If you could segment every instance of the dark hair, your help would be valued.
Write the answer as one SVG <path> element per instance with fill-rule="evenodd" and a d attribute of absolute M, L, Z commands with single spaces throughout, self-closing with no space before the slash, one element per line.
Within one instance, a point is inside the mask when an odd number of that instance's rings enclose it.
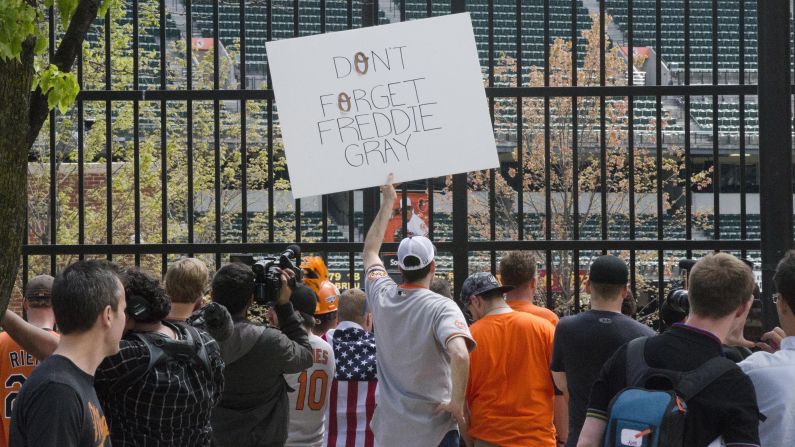
<path fill-rule="evenodd" d="M 300 315 L 302 320 L 302 324 L 306 329 L 310 331 L 314 329 L 317 325 L 317 321 L 315 316 L 306 313 L 301 311 L 295 311 Z"/>
<path fill-rule="evenodd" d="M 688 287 L 688 295 L 690 306 L 690 312 L 703 317 L 718 319 L 729 315 L 751 299 L 755 282 L 751 269 L 744 263 L 734 256 L 724 253 L 718 253 L 703 257 L 696 263 L 689 274 Z"/>
<path fill-rule="evenodd" d="M 244 264 L 238 263 L 230 263 L 220 268 L 215 274 L 212 281 L 212 289 L 213 301 L 217 302 L 225 306 L 232 316 L 241 314 L 253 297 L 255 276 L 251 268 Z"/>
<path fill-rule="evenodd" d="M 433 262 L 424 267 L 420 269 L 414 270 L 406 270 L 400 269 L 402 276 L 404 281 L 410 283 L 419 281 L 427 277 L 431 270 Z M 415 256 L 408 256 L 402 261 L 406 267 L 411 267 L 416 266 L 420 264 L 420 260 Z"/>
<path fill-rule="evenodd" d="M 485 293 L 486 294 L 479 295 L 481 299 L 491 302 L 497 299 L 502 299 L 504 294 L 504 292 L 496 291 L 492 291 Z"/>
<path fill-rule="evenodd" d="M 434 292 L 447 298 L 451 298 L 452 300 L 452 295 L 450 283 L 446 278 L 434 277 L 431 282 L 429 289 Z"/>
<path fill-rule="evenodd" d="M 171 302 L 166 293 L 159 280 L 148 273 L 137 268 L 131 268 L 126 271 L 127 282 L 125 286 L 125 292 L 128 308 L 131 309 L 131 305 L 136 301 L 141 300 L 148 310 L 140 317 L 135 318 L 136 322 L 147 323 L 154 323 L 159 322 L 167 317 L 171 309 Z"/>
<path fill-rule="evenodd" d="M 795 311 L 795 250 L 789 250 L 779 262 L 777 266 L 776 271 L 773 278 L 776 286 L 776 290 L 786 302 L 790 309 Z"/>
<path fill-rule="evenodd" d="M 622 302 L 621 313 L 634 318 L 637 312 L 637 303 L 634 297 L 629 291 Z"/>
<path fill-rule="evenodd" d="M 514 251 L 509 253 L 501 259 L 499 266 L 499 272 L 502 283 L 506 285 L 521 286 L 535 278 L 537 269 L 535 257 L 529 251 Z"/>
<path fill-rule="evenodd" d="M 93 327 L 98 317 L 108 305 L 113 311 L 118 311 L 119 299 L 117 293 L 121 290 L 120 281 L 116 273 L 107 267 L 107 261 L 100 262 L 91 260 L 83 260 L 71 264 L 58 274 L 53 285 L 52 306 L 59 329 L 63 335 L 86 332 Z"/>

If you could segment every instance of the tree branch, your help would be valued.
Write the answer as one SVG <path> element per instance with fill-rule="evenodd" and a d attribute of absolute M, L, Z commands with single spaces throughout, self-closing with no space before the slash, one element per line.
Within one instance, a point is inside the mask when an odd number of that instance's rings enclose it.
<path fill-rule="evenodd" d="M 90 26 L 97 16 L 100 0 L 80 0 L 66 32 L 50 62 L 55 65 L 63 72 L 70 72 Z M 42 92 L 41 88 L 37 87 L 30 95 L 29 129 L 26 140 L 28 148 L 32 147 L 47 117 L 49 110 L 47 99 L 47 95 Z"/>

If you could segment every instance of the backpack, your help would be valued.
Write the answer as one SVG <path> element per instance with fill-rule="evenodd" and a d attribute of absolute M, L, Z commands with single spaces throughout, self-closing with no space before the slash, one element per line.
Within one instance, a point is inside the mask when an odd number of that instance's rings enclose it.
<path fill-rule="evenodd" d="M 118 391 L 129 388 L 141 380 L 159 363 L 177 360 L 192 362 L 196 367 L 206 370 L 210 375 L 213 371 L 209 354 L 197 329 L 185 322 L 163 322 L 180 336 L 178 341 L 150 332 L 131 332 L 130 336 L 134 337 L 143 342 L 149 353 L 149 362 L 130 371 L 112 385 L 111 391 Z"/>
<path fill-rule="evenodd" d="M 646 337 L 630 341 L 627 348 L 626 378 L 628 387 L 617 394 L 610 403 L 603 447 L 684 447 L 685 420 L 687 413 L 687 402 L 724 374 L 737 366 L 723 357 L 712 358 L 695 370 L 683 372 L 649 367 L 644 358 Z M 650 382 L 671 384 L 666 390 L 648 389 Z"/>

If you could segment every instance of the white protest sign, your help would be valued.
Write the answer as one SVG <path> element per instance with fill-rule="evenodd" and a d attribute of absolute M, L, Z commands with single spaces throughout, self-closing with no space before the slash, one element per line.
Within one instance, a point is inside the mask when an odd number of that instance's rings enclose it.
<path fill-rule="evenodd" d="M 392 171 L 396 182 L 401 182 L 498 167 L 498 159 L 470 16 L 465 13 L 333 33 L 269 42 L 267 48 L 278 113 L 294 197 L 298 198 L 381 185 Z"/>

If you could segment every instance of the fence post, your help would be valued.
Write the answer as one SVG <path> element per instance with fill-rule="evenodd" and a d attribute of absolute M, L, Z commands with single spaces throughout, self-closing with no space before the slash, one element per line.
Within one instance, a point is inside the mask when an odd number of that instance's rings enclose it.
<path fill-rule="evenodd" d="M 453 251 L 454 297 L 458 297 L 464 280 L 466 279 L 469 273 L 468 261 L 469 251 L 468 209 L 467 188 L 467 173 L 453 175 L 452 189 L 453 201 L 452 217 L 453 223 Z M 458 13 L 465 12 L 466 8 L 465 0 L 451 0 L 451 13 Z"/>
<path fill-rule="evenodd" d="M 774 289 L 773 276 L 777 263 L 792 246 L 793 230 L 793 210 L 791 116 L 791 88 L 789 55 L 790 41 L 789 27 L 790 9 L 789 0 L 767 0 L 758 4 L 758 66 L 760 209 L 762 269 L 762 306 L 764 326 L 769 329 L 778 323 L 777 313 L 771 299 Z"/>

